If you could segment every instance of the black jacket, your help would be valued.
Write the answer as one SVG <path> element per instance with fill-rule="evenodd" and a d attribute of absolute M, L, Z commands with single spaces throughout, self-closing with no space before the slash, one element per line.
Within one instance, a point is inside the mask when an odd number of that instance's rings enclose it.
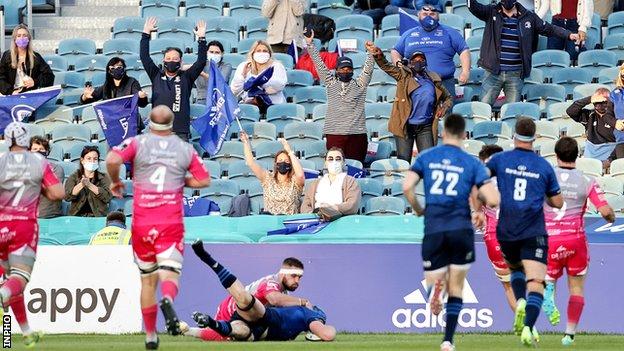
<path fill-rule="evenodd" d="M 82 104 L 88 104 L 97 101 L 102 100 L 106 100 L 129 95 L 133 95 L 142 90 L 139 83 L 136 79 L 132 77 L 126 76 L 121 82 L 120 87 L 115 87 L 109 92 L 105 92 L 105 85 L 100 86 L 95 88 L 92 95 L 92 98 L 90 99 L 83 100 L 81 95 L 80 102 Z M 147 96 L 146 98 L 139 98 L 138 106 L 142 107 L 147 106 L 148 102 Z"/>
<path fill-rule="evenodd" d="M 480 50 L 480 57 L 478 61 L 479 66 L 496 75 L 500 74 L 501 35 L 502 35 L 503 21 L 502 5 L 500 3 L 491 5 L 485 5 L 480 3 L 476 0 L 467 0 L 469 9 L 472 14 L 486 23 Z M 553 36 L 559 37 L 567 40 L 572 32 L 562 28 L 551 24 L 540 19 L 535 13 L 528 10 L 518 3 L 516 3 L 519 23 L 518 26 L 519 33 L 520 51 L 523 64 L 522 73 L 522 77 L 525 78 L 529 76 L 531 71 L 531 58 L 533 53 L 537 51 L 538 35 Z"/>
<path fill-rule="evenodd" d="M 567 108 L 566 112 L 571 119 L 584 125 L 586 130 L 587 140 L 594 144 L 599 144 L 615 142 L 615 138 L 614 133 L 616 120 L 615 116 L 613 103 L 608 102 L 606 112 L 603 116 L 599 116 L 595 111 L 586 109 L 583 108 L 591 103 L 591 97 L 587 97 L 573 102 L 573 104 Z"/>
<path fill-rule="evenodd" d="M 21 92 L 52 86 L 54 82 L 54 74 L 49 66 L 42 57 L 41 55 L 35 52 L 34 57 L 35 61 L 32 70 L 30 68 L 30 63 L 27 56 L 25 64 L 26 66 L 26 72 L 34 81 L 35 85 L 29 89 L 24 88 Z M 0 60 L 0 93 L 6 95 L 10 95 L 13 93 L 17 70 L 11 67 L 11 59 L 10 50 L 6 50 L 3 54 Z"/>

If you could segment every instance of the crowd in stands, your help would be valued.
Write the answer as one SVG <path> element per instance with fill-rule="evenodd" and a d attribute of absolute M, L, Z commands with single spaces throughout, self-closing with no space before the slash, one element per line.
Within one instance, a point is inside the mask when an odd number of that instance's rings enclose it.
<path fill-rule="evenodd" d="M 447 3 L 435 0 L 344 0 L 342 7 L 382 28 L 387 20 L 401 10 L 414 15 L 414 26 L 400 36 L 373 37 L 372 23 L 365 41 L 357 36 L 355 47 L 342 47 L 341 39 L 351 39 L 349 32 L 325 42 L 327 33 L 307 24 L 307 0 L 263 0 L 260 13 L 266 18 L 264 36 L 240 40 L 236 60 L 231 60 L 231 41 L 213 36 L 210 18 L 198 19 L 189 35 L 195 40 L 194 49 L 183 43 L 161 48 L 160 23 L 166 19 L 145 16 L 136 56 L 109 54 L 100 80 L 93 73 L 84 86 L 76 86 L 76 106 L 138 93 L 139 97 L 138 133 L 145 128 L 144 119 L 152 106 L 166 105 L 175 113 L 173 131 L 183 140 L 194 143 L 212 174 L 215 190 L 189 191 L 186 195 L 214 199 L 227 195 L 228 201 L 216 200 L 222 214 L 229 213 L 232 198 L 242 193 L 250 196 L 252 213 L 277 214 L 316 213 L 327 220 L 364 212 L 371 197 L 403 194 L 396 190 L 414 155 L 438 144 L 439 121 L 452 112 L 462 114 L 469 122 L 468 151 L 476 156 L 483 142 L 510 148 L 511 127 L 518 116 L 549 117 L 545 125 L 555 125 L 554 139 L 575 128 L 559 127 L 550 119 L 551 107 L 557 106 L 576 123 L 582 125 L 583 157 L 603 162 L 598 174 L 607 174 L 611 162 L 624 157 L 624 54 L 615 59 L 606 81 L 593 70 L 587 82 L 605 83 L 581 94 L 567 89 L 565 84 L 580 83 L 572 78 L 557 80 L 560 71 L 580 72 L 585 55 L 599 51 L 589 44 L 596 11 L 605 21 L 613 10 L 613 1 L 508 0 L 487 4 L 475 0 L 453 1 L 453 6 L 464 6 L 475 21 L 471 37 L 465 39 L 464 30 L 444 21 Z M 111 197 L 109 177 L 99 165 L 108 149 L 101 133 L 95 146 L 87 140 L 67 158 L 68 146 L 60 157 L 55 150 L 54 129 L 43 128 L 31 141 L 31 152 L 39 152 L 53 161 L 53 171 L 65 181 L 66 195 L 65 202 L 42 200 L 39 217 L 48 218 L 63 215 L 104 217 L 112 210 L 130 210 L 131 194 L 121 203 Z M 54 63 L 36 52 L 29 28 L 19 24 L 13 31 L 10 49 L 3 53 L 0 63 L 0 95 L 11 95 L 51 86 L 71 72 L 58 73 Z M 242 128 L 236 123 L 231 127 L 232 137 L 217 155 L 207 155 L 198 145 L 199 136 L 190 126 L 191 120 L 204 114 L 210 62 L 214 62 L 240 103 Z M 367 170 L 371 178 L 357 179 L 347 174 L 348 165 Z M 317 179 L 306 179 L 306 169 L 325 170 Z M 538 51 L 540 35 L 548 38 L 545 48 L 558 52 Z M 38 111 L 29 121 L 50 120 L 56 120 Z M 537 89 L 540 84 L 557 92 L 556 98 Z M 406 207 L 404 202 L 388 213 L 403 213 Z M 565 54 L 562 67 L 556 65 L 557 54 Z M 89 125 L 95 135 L 99 128 L 94 118 Z M 538 59 L 541 53 L 555 55 L 544 60 Z M 79 121 L 86 124 L 86 106 Z M 476 129 L 487 128 L 480 138 Z M 291 62 L 288 54 L 299 59 Z M 133 74 L 138 69 L 143 76 Z"/>

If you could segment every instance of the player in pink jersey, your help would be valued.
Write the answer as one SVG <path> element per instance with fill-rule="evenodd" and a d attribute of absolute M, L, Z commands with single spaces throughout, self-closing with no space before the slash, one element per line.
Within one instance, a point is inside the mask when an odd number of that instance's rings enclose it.
<path fill-rule="evenodd" d="M 303 277 L 304 267 L 302 262 L 296 258 L 290 257 L 284 260 L 278 273 L 273 275 L 265 276 L 246 286 L 245 289 L 257 299 L 262 304 L 266 306 L 284 307 L 289 306 L 305 306 L 312 309 L 312 304 L 306 298 L 300 298 L 288 295 L 287 293 L 295 291 L 299 286 L 301 278 Z M 220 321 L 230 321 L 237 309 L 236 302 L 231 295 L 229 296 L 220 303 L 215 316 L 215 320 Z M 210 328 L 190 328 L 183 333 L 188 336 L 196 337 L 206 341 L 224 341 L 229 339 L 222 336 Z M 197 312 L 193 314 L 194 318 L 200 318 L 205 315 Z"/>
<path fill-rule="evenodd" d="M 583 288 L 589 262 L 588 244 L 584 228 L 584 216 L 588 199 L 596 207 L 604 219 L 611 223 L 615 222 L 615 215 L 613 210 L 608 204 L 598 184 L 595 179 L 585 176 L 581 171 L 576 169 L 576 159 L 579 152 L 577 143 L 573 138 L 565 137 L 556 142 L 555 149 L 557 160 L 556 174 L 564 200 L 564 206 L 560 209 L 554 209 L 548 205 L 544 207 L 546 226 L 548 233 L 548 264 L 546 280 L 547 284 L 545 292 L 543 307 L 553 326 L 559 322 L 559 314 L 554 302 L 554 288 L 557 279 L 561 277 L 565 268 L 568 276 L 569 298 L 567 312 L 567 325 L 562 344 L 566 346 L 573 344 L 576 330 L 584 305 Z"/>
<path fill-rule="evenodd" d="M 111 151 L 107 158 L 107 168 L 112 181 L 111 190 L 115 196 L 122 196 L 124 187 L 119 177 L 120 166 L 125 162 L 133 163 L 133 198 L 132 245 L 136 262 L 141 273 L 141 305 L 146 334 L 146 349 L 158 349 L 158 341 L 156 330 L 157 309 L 156 304 L 156 290 L 159 279 L 162 298 L 160 304 L 169 334 L 180 335 L 179 321 L 172 304 L 178 292 L 178 279 L 182 268 L 184 240 L 183 211 L 182 200 L 184 187 L 201 188 L 209 185 L 210 179 L 195 149 L 172 133 L 172 128 L 174 115 L 168 107 L 160 105 L 154 108 L 150 114 L 149 133 L 128 139 Z M 188 170 L 192 176 L 186 176 Z"/>
<path fill-rule="evenodd" d="M 31 347 L 39 340 L 39 334 L 31 332 L 28 323 L 24 304 L 23 293 L 26 285 L 29 281 L 35 261 L 39 234 L 38 230 L 37 217 L 40 193 L 52 201 L 61 200 L 64 196 L 64 189 L 56 176 L 47 160 L 38 154 L 29 152 L 30 138 L 28 130 L 22 122 L 12 122 L 4 129 L 4 139 L 10 142 L 10 151 L 0 154 L 0 263 L 7 277 L 0 290 L 0 318 L 4 312 L 4 308 L 10 306 L 22 330 L 26 346 Z"/>

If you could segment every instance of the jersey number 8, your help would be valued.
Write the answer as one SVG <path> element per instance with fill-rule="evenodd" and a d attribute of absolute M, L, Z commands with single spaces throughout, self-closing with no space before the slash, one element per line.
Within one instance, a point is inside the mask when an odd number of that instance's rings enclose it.
<path fill-rule="evenodd" d="M 525 200 L 526 196 L 527 180 L 523 178 L 516 178 L 515 181 L 514 189 L 513 198 L 515 201 L 521 201 Z"/>
<path fill-rule="evenodd" d="M 457 196 L 457 191 L 455 188 L 459 180 L 459 174 L 453 172 L 449 172 L 445 173 L 440 170 L 433 170 L 431 174 L 434 181 L 430 191 L 431 194 L 440 195 L 444 194 L 448 196 Z M 443 180 L 449 183 L 446 187 L 445 192 L 441 187 Z"/>

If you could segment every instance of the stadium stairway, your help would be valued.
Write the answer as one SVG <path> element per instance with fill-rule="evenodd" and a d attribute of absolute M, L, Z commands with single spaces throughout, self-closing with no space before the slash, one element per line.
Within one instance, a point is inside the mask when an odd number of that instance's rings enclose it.
<path fill-rule="evenodd" d="M 59 42 L 64 39 L 75 38 L 85 38 L 93 40 L 98 48 L 102 47 L 104 41 L 110 39 L 111 35 L 110 30 L 115 19 L 124 16 L 139 16 L 139 0 L 81 0 L 65 1 L 61 0 L 60 16 L 52 17 L 48 15 L 34 14 L 33 19 L 34 39 L 34 46 L 41 55 L 54 54 Z"/>

